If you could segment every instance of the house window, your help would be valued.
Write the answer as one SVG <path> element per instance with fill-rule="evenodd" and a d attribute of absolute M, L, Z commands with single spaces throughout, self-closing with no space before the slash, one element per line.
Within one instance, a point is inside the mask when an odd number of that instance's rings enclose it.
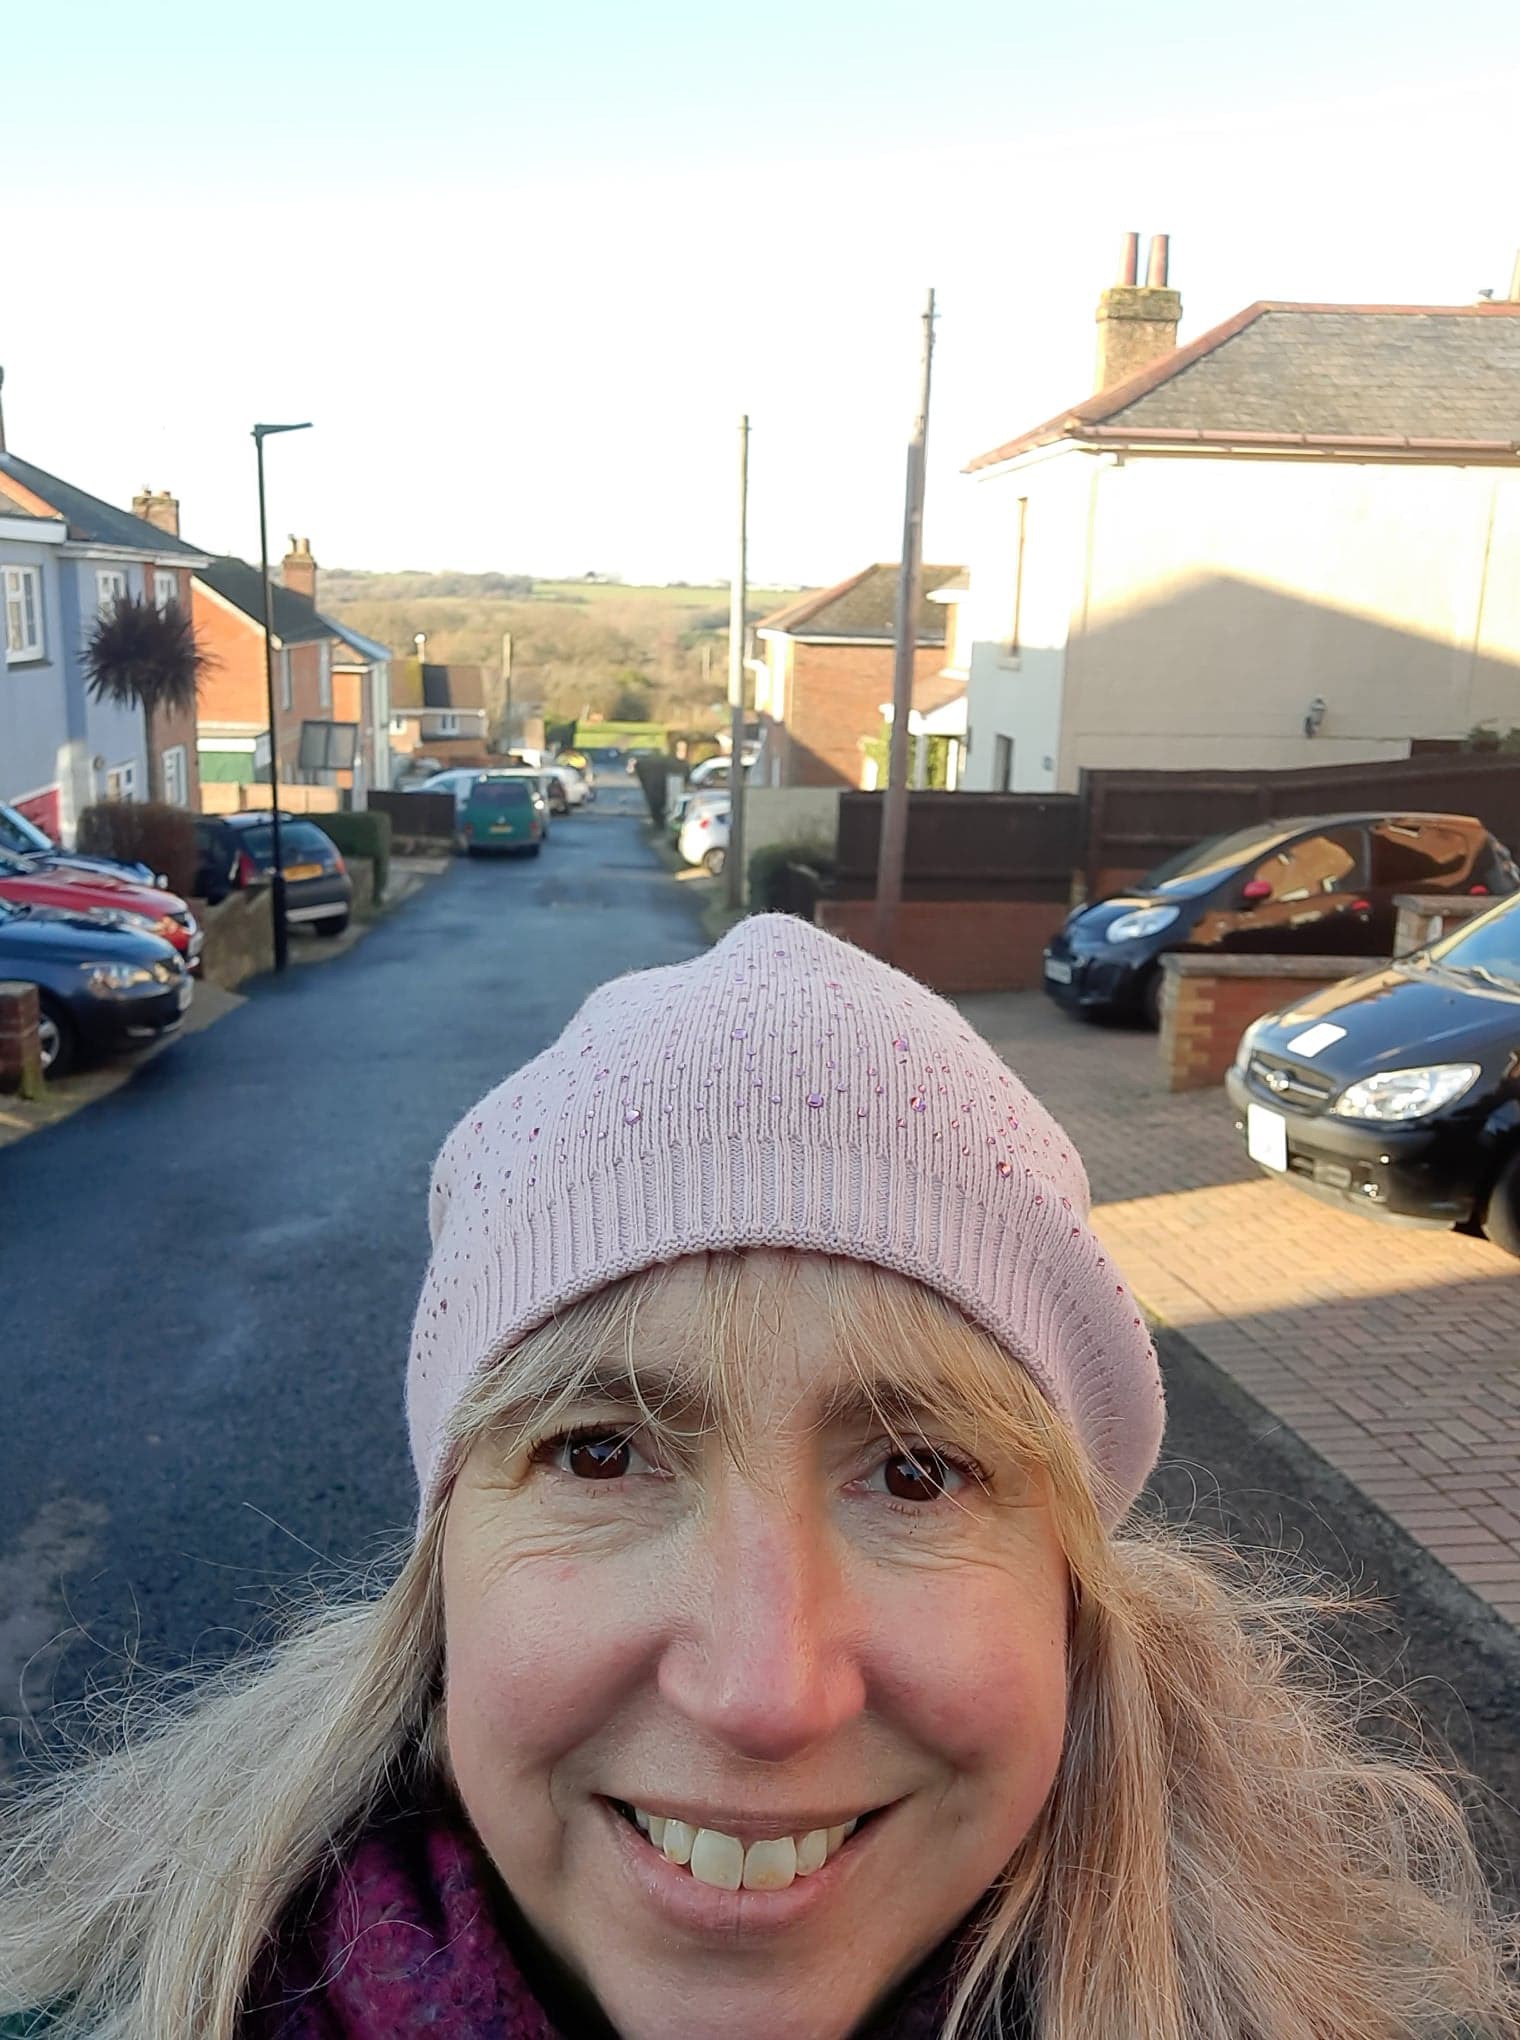
<path fill-rule="evenodd" d="M 137 778 L 135 762 L 126 762 L 109 768 L 106 777 L 106 792 L 108 800 L 131 801 L 137 797 Z"/>
<path fill-rule="evenodd" d="M 3 571 L 3 583 L 7 661 L 39 660 L 44 657 L 41 578 L 39 568 L 27 566 L 6 566 Z"/>
<path fill-rule="evenodd" d="M 992 790 L 1006 792 L 1011 791 L 1014 765 L 1014 739 L 1004 735 L 998 735 L 995 740 Z"/>
<path fill-rule="evenodd" d="M 390 718 L 390 734 L 394 736 L 405 736 L 408 726 L 408 722 L 406 717 L 398 715 Z"/>
<path fill-rule="evenodd" d="M 186 807 L 189 803 L 187 746 L 177 745 L 167 748 L 162 754 L 163 789 L 165 801 L 175 806 Z"/>
<path fill-rule="evenodd" d="M 1021 653 L 1023 638 L 1023 625 L 1022 610 L 1024 590 L 1028 497 L 1021 497 L 1017 503 L 1015 542 L 1013 607 L 1008 649 L 1009 656 L 1016 657 Z"/>
<path fill-rule="evenodd" d="M 441 713 L 434 720 L 433 734 L 438 737 L 451 737 L 457 735 L 459 730 L 458 716 L 454 713 Z"/>
<path fill-rule="evenodd" d="M 280 657 L 281 685 L 281 707 L 289 711 L 293 705 L 293 680 L 290 648 L 286 647 L 281 650 Z"/>
<path fill-rule="evenodd" d="M 96 575 L 98 612 L 103 618 L 112 612 L 117 602 L 127 595 L 127 579 L 124 572 L 117 570 L 98 570 Z"/>
<path fill-rule="evenodd" d="M 176 603 L 179 597 L 178 576 L 173 570 L 155 570 L 153 579 L 154 599 L 155 605 L 160 612 L 164 611 L 172 604 Z"/>

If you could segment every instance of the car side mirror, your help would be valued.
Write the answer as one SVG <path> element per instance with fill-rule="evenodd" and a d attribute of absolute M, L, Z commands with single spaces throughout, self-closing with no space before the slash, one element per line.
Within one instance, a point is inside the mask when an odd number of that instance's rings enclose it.
<path fill-rule="evenodd" d="M 1242 898 L 1245 903 L 1253 905 L 1268 899 L 1272 896 L 1272 887 L 1268 881 L 1261 879 L 1252 879 L 1243 887 Z"/>

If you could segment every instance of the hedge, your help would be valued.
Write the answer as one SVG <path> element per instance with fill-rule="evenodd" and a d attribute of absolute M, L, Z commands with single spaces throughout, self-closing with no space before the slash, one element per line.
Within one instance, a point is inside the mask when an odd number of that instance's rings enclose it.
<path fill-rule="evenodd" d="M 170 890 L 185 898 L 192 894 L 199 864 L 198 848 L 193 817 L 185 810 L 168 803 L 109 801 L 85 807 L 79 818 L 75 847 L 83 854 L 140 862 L 165 879 Z"/>
<path fill-rule="evenodd" d="M 834 874 L 835 856 L 814 838 L 784 843 L 765 844 L 754 851 L 748 861 L 748 894 L 750 912 L 789 912 L 811 921 L 818 889 Z"/>
<path fill-rule="evenodd" d="M 345 857 L 366 857 L 372 861 L 374 868 L 374 898 L 377 905 L 384 899 L 388 880 L 392 833 L 391 815 L 376 809 L 362 809 L 348 812 L 314 814 L 309 817 L 330 838 Z"/>

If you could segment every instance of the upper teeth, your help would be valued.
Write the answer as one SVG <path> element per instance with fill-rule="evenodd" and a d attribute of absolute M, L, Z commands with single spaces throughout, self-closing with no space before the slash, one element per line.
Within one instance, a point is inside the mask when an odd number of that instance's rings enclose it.
<path fill-rule="evenodd" d="M 708 1828 L 697 1828 L 677 1818 L 658 1816 L 636 1806 L 633 1811 L 637 1825 L 671 1863 L 688 1867 L 696 1880 L 725 1889 L 776 1890 L 786 1889 L 796 1878 L 818 1871 L 856 1829 L 858 1820 L 797 1835 L 762 1839 L 746 1845 L 736 1837 Z"/>

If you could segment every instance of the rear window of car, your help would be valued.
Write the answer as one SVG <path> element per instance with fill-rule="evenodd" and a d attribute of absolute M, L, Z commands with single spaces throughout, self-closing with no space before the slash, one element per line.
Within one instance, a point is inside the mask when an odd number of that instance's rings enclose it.
<path fill-rule="evenodd" d="M 470 794 L 470 805 L 474 807 L 502 809 L 531 806 L 532 796 L 529 782 L 518 779 L 486 779 L 475 782 Z"/>
<path fill-rule="evenodd" d="M 314 825 L 303 822 L 281 822 L 281 856 L 287 862 L 321 860 L 331 855 L 333 847 L 330 839 Z M 273 831 L 270 825 L 263 824 L 238 833 L 238 841 L 256 861 L 267 861 L 273 857 Z"/>

